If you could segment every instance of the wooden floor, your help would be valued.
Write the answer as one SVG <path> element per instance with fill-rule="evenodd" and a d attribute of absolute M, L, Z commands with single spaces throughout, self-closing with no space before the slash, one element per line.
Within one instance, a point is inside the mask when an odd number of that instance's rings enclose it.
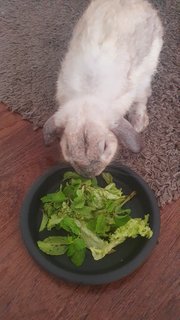
<path fill-rule="evenodd" d="M 137 271 L 132 275 L 124 280 L 110 285 L 92 287 L 88 286 L 80 286 L 63 282 L 56 279 L 42 270 L 31 258 L 25 248 L 21 238 L 19 223 L 20 208 L 25 194 L 32 182 L 48 168 L 58 162 L 60 157 L 57 147 L 45 148 L 43 142 L 41 129 L 33 133 L 31 124 L 22 120 L 19 116 L 6 111 L 4 106 L 0 105 L 0 319 L 8 320 L 92 320 L 177 320 L 180 315 L 180 309 L 178 305 L 178 237 L 179 233 L 178 224 L 180 213 L 180 201 L 173 203 L 165 208 L 161 213 L 162 220 L 160 240 L 149 260 Z"/>

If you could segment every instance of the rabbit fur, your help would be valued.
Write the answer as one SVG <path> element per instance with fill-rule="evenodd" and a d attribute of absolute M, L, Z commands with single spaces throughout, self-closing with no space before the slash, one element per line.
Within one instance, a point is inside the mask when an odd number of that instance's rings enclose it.
<path fill-rule="evenodd" d="M 157 13 L 150 3 L 144 0 L 93 0 L 75 27 L 68 50 L 62 63 L 60 72 L 58 77 L 56 98 L 60 109 L 44 124 L 44 136 L 46 144 L 51 143 L 58 136 L 64 159 L 71 164 L 77 172 L 87 177 L 92 177 L 100 174 L 115 156 L 118 146 L 122 144 L 134 152 L 140 152 L 141 146 L 140 133 L 149 123 L 146 107 L 148 98 L 151 94 L 151 84 L 152 78 L 156 71 L 160 52 L 163 44 L 163 29 Z"/>

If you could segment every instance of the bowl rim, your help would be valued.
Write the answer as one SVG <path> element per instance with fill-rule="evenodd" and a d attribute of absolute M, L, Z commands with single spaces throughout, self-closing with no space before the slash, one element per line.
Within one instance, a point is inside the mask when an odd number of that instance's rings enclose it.
<path fill-rule="evenodd" d="M 29 216 L 29 207 L 34 196 L 34 194 L 38 189 L 45 181 L 49 177 L 60 170 L 74 170 L 71 166 L 65 165 L 60 164 L 60 165 L 52 167 L 48 170 L 35 181 L 31 186 L 25 196 L 23 202 L 21 209 L 20 216 L 20 223 L 21 235 L 27 249 L 29 253 L 36 262 L 44 269 L 48 272 L 57 277 L 63 280 L 67 281 L 81 284 L 92 285 L 107 284 L 121 279 L 128 276 L 132 273 L 142 265 L 143 265 L 152 252 L 158 240 L 160 232 L 160 212 L 154 192 L 150 189 L 149 185 L 144 181 L 144 179 L 127 166 L 121 165 L 118 166 L 114 165 L 107 166 L 105 171 L 108 171 L 108 169 L 117 169 L 121 170 L 121 173 L 126 174 L 133 176 L 136 180 L 143 188 L 149 199 L 151 204 L 153 218 L 154 220 L 153 237 L 147 241 L 138 254 L 130 261 L 126 264 L 117 269 L 102 273 L 95 274 L 91 275 L 76 273 L 72 271 L 68 271 L 54 264 L 49 261 L 43 256 L 38 248 L 35 244 L 31 235 L 28 222 Z"/>

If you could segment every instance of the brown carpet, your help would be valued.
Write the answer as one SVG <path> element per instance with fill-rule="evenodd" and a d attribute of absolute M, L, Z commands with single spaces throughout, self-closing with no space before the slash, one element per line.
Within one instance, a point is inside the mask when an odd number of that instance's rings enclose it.
<path fill-rule="evenodd" d="M 56 109 L 54 100 L 55 84 L 61 60 L 66 50 L 73 26 L 88 4 L 90 0 L 70 0 L 66 1 L 60 0 L 0 0 L 0 101 L 6 103 L 10 110 L 18 112 L 26 119 L 32 121 L 35 127 L 41 126 L 44 122 Z M 135 155 L 125 150 L 119 157 L 116 162 L 125 164 L 131 167 L 141 174 L 154 190 L 161 206 L 180 196 L 180 178 L 179 174 L 180 146 L 180 112 L 180 106 L 178 98 L 178 86 L 180 79 L 178 72 L 178 46 L 180 5 L 178 0 L 151 0 L 159 10 L 165 30 L 165 42 L 159 67 L 159 72 L 154 79 L 153 88 L 153 94 L 149 101 L 150 127 L 143 133 L 145 144 L 145 148 L 141 154 Z"/>

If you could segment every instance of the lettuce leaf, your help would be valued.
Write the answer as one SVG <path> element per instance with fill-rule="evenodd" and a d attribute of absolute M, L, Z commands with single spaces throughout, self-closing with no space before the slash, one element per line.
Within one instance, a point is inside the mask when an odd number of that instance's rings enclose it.
<path fill-rule="evenodd" d="M 81 221 L 76 219 L 76 223 L 80 230 L 80 235 L 82 239 L 83 239 L 86 244 L 86 247 L 90 249 L 92 247 L 100 248 L 100 250 L 104 246 L 106 242 L 99 237 L 87 227 L 86 223 L 85 223 Z"/>
<path fill-rule="evenodd" d="M 151 238 L 153 233 L 148 224 L 148 214 L 144 219 L 131 217 L 131 210 L 124 206 L 135 196 L 136 191 L 126 196 L 121 189 L 117 188 L 110 173 L 103 173 L 102 175 L 107 185 L 103 188 L 97 185 L 97 178 L 91 179 L 86 179 L 73 172 L 66 172 L 64 175 L 63 183 L 57 192 L 49 194 L 41 198 L 43 213 L 39 232 L 46 230 L 51 231 L 54 227 L 58 233 L 62 229 L 66 236 L 56 236 L 48 237 L 42 241 L 37 242 L 39 248 L 48 255 L 60 255 L 66 253 L 67 255 L 76 266 L 81 266 L 85 258 L 86 248 L 90 250 L 94 259 L 98 260 L 114 251 L 115 247 L 130 238 L 142 237 Z"/>
<path fill-rule="evenodd" d="M 43 203 L 54 202 L 60 202 L 60 203 L 64 201 L 65 199 L 66 201 L 66 197 L 65 194 L 61 191 L 58 192 L 49 194 L 41 198 L 41 200 Z"/>
<path fill-rule="evenodd" d="M 85 257 L 86 251 L 86 247 L 85 243 L 83 239 L 70 237 L 56 236 L 52 236 L 47 238 L 42 241 L 38 241 L 37 244 L 40 250 L 49 255 L 56 256 L 62 255 L 67 252 L 67 255 L 75 265 L 79 267 L 83 264 Z"/>
<path fill-rule="evenodd" d="M 39 232 L 41 232 L 45 230 L 49 219 L 47 214 L 43 211 L 43 215 L 41 223 L 39 230 Z"/>
<path fill-rule="evenodd" d="M 68 248 L 67 253 L 67 254 L 70 258 L 73 263 L 77 266 L 81 266 L 83 263 L 85 258 L 86 248 L 86 247 L 85 243 L 83 239 L 77 238 L 72 242 Z"/>
<path fill-rule="evenodd" d="M 47 238 L 42 241 L 38 241 L 37 244 L 40 249 L 40 250 L 49 255 L 57 256 L 60 255 L 64 254 L 67 250 L 67 245 L 72 243 L 73 240 L 72 237 L 53 236 L 52 236 Z"/>
<path fill-rule="evenodd" d="M 121 244 L 128 238 L 135 238 L 139 236 L 145 237 L 149 239 L 151 238 L 153 233 L 148 224 L 148 215 L 146 215 L 144 219 L 139 218 L 131 219 L 126 223 L 126 225 L 120 227 L 111 235 L 108 243 L 106 242 L 102 248 L 100 248 L 94 245 L 89 248 L 90 249 L 95 260 L 97 260 L 101 259 L 106 255 L 110 253 L 117 245 Z"/>

